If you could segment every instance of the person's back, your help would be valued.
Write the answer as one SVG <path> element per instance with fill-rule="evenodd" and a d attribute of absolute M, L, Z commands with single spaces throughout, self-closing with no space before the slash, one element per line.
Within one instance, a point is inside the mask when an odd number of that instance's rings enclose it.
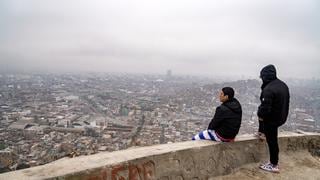
<path fill-rule="evenodd" d="M 208 127 L 208 129 L 215 130 L 217 134 L 221 137 L 225 139 L 233 139 L 238 134 L 240 127 L 241 123 L 242 111 L 241 106 L 239 102 L 236 98 L 233 98 L 225 102 L 217 108 L 221 112 L 217 114 L 219 115 L 221 113 L 223 116 L 223 120 L 220 121 L 214 120 L 214 118 L 218 118 L 216 114 L 211 122 Z"/>
<path fill-rule="evenodd" d="M 271 112 L 269 117 L 265 117 L 266 123 L 274 124 L 275 125 L 280 126 L 285 123 L 286 120 L 288 115 L 289 107 L 289 90 L 287 85 L 282 81 L 278 79 L 276 79 L 268 84 L 265 88 L 264 91 L 270 91 L 273 95 L 273 97 L 271 107 L 272 107 Z"/>
<path fill-rule="evenodd" d="M 262 90 L 260 99 L 262 103 L 263 102 L 259 108 L 258 112 L 258 116 L 262 118 L 264 121 L 264 123 L 271 124 L 271 125 L 280 126 L 285 123 L 286 120 L 288 115 L 289 107 L 289 98 L 290 98 L 288 86 L 282 81 L 276 77 L 276 73 L 270 72 L 271 70 L 272 72 L 274 67 L 270 66 L 266 66 L 264 70 L 263 78 L 267 79 L 262 86 Z"/>

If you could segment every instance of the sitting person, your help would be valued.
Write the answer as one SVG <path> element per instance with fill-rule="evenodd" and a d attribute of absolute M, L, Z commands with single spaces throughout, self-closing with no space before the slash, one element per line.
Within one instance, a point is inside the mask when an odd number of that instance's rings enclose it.
<path fill-rule="evenodd" d="M 233 88 L 229 87 L 225 87 L 221 90 L 219 98 L 222 104 L 216 108 L 215 114 L 209 125 L 207 130 L 201 132 L 193 137 L 192 140 L 199 140 L 203 139 L 216 141 L 223 142 L 229 142 L 234 141 L 234 139 L 238 133 L 240 128 L 242 115 L 242 109 L 240 104 L 238 100 L 234 96 L 234 92 Z"/>

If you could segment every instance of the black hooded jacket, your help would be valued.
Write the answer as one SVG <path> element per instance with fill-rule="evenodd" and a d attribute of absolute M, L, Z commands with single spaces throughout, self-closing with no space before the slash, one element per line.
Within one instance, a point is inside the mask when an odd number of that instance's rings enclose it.
<path fill-rule="evenodd" d="M 241 106 L 239 102 L 236 98 L 233 98 L 223 103 L 219 106 L 216 109 L 216 110 L 215 114 L 208 127 L 208 129 L 215 130 L 216 133 L 223 138 L 228 139 L 233 139 L 238 133 L 240 128 L 242 115 L 242 110 Z"/>
<path fill-rule="evenodd" d="M 290 100 L 289 90 L 288 86 L 282 81 L 277 78 L 276 74 L 276 70 L 273 65 L 269 65 L 261 69 L 260 76 L 263 81 L 261 88 L 262 89 L 260 97 L 261 104 L 258 109 L 258 117 L 263 119 L 263 122 L 271 125 L 280 126 L 285 123 L 288 115 L 289 107 L 289 98 Z"/>

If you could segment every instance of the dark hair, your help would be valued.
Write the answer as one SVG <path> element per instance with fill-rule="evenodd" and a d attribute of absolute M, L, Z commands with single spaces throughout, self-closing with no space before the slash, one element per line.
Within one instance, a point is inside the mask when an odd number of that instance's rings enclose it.
<path fill-rule="evenodd" d="M 233 88 L 229 87 L 225 87 L 223 88 L 222 89 L 222 90 L 225 96 L 228 95 L 228 98 L 231 99 L 234 97 L 234 92 Z"/>

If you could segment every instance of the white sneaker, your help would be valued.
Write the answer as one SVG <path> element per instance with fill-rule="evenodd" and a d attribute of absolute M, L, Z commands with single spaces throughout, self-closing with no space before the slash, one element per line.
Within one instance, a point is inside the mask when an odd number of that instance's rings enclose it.
<path fill-rule="evenodd" d="M 259 168 L 266 171 L 275 173 L 279 173 L 280 172 L 279 167 L 278 165 L 274 165 L 270 163 L 265 163 L 267 164 L 263 164 L 259 166 Z"/>

